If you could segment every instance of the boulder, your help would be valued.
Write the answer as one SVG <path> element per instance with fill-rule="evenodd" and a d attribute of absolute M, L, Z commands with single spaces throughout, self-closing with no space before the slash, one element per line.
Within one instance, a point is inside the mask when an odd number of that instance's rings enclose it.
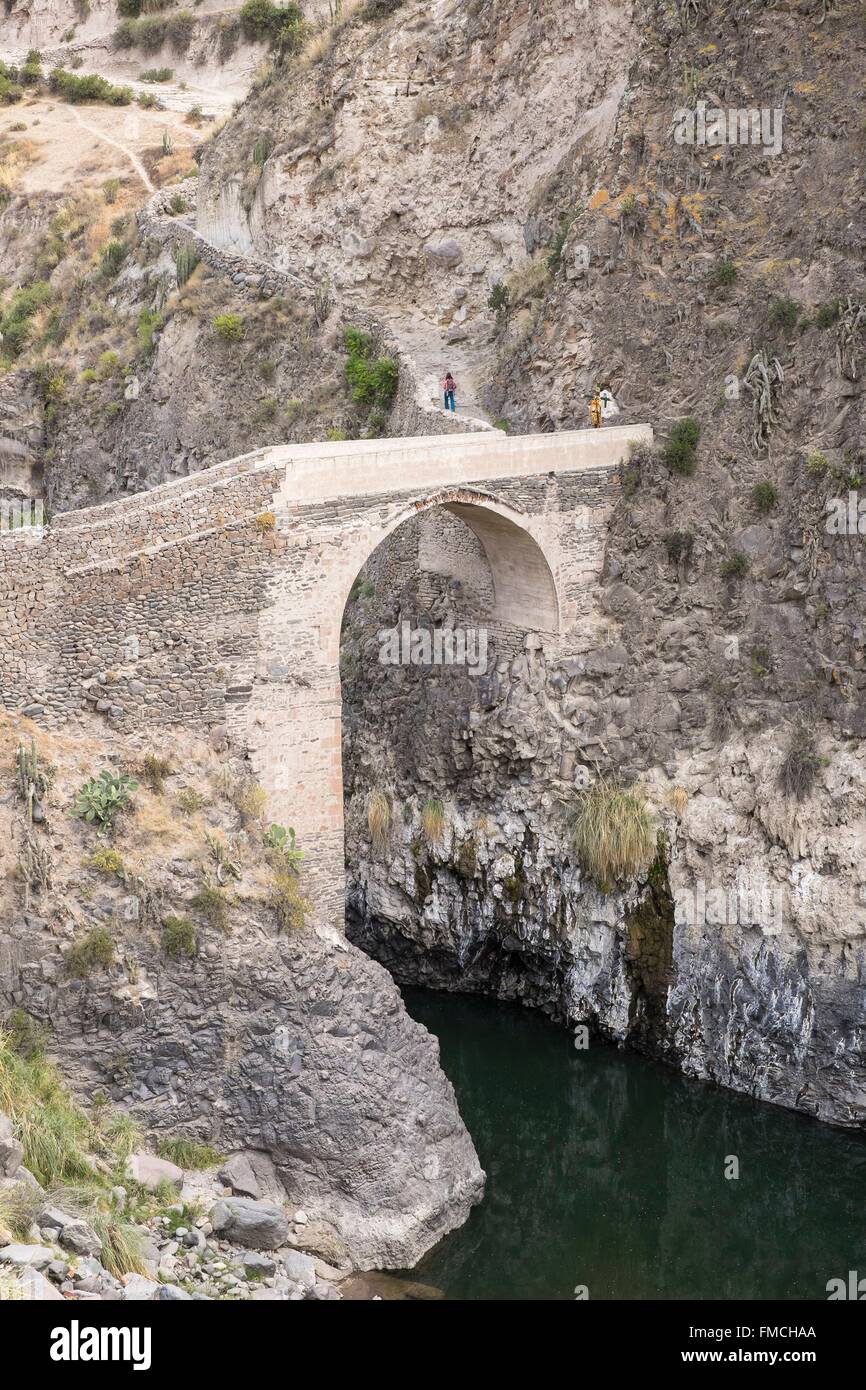
<path fill-rule="evenodd" d="M 459 243 L 454 238 L 447 238 L 437 242 L 431 241 L 425 244 L 424 250 L 427 256 L 437 262 L 444 265 L 455 265 L 463 258 L 463 252 Z"/>
<path fill-rule="evenodd" d="M 46 1246 L 35 1244 L 14 1243 L 0 1249 L 0 1264 L 10 1264 L 16 1266 L 26 1266 L 40 1271 L 46 1269 L 52 1262 L 54 1258 L 54 1252 Z"/>
<path fill-rule="evenodd" d="M 22 1286 L 24 1299 L 28 1301 L 48 1301 L 55 1300 L 66 1301 L 59 1291 L 42 1272 L 32 1267 L 22 1267 L 18 1276 L 18 1283 Z"/>
<path fill-rule="evenodd" d="M 181 1287 L 176 1285 L 166 1283 L 160 1286 L 155 1297 L 157 1301 L 193 1301 L 192 1295 Z"/>
<path fill-rule="evenodd" d="M 282 1256 L 282 1263 L 286 1274 L 290 1280 L 307 1290 L 312 1290 L 317 1282 L 317 1277 L 314 1257 L 297 1250 L 289 1250 Z"/>
<path fill-rule="evenodd" d="M 239 1153 L 231 1156 L 219 1171 L 219 1179 L 225 1186 L 230 1188 L 234 1194 L 257 1199 L 261 1196 L 260 1186 L 249 1160 L 244 1154 Z"/>
<path fill-rule="evenodd" d="M 23 1148 L 17 1138 L 16 1132 L 11 1120 L 4 1114 L 0 1112 L 0 1177 L 12 1177 L 19 1168 L 23 1160 Z"/>
<path fill-rule="evenodd" d="M 168 1183 L 180 1191 L 183 1185 L 184 1172 L 170 1161 L 140 1152 L 131 1155 L 127 1161 L 126 1176 L 142 1185 L 150 1191 L 154 1191 L 163 1183 Z"/>
<path fill-rule="evenodd" d="M 214 1233 L 233 1243 L 255 1249 L 275 1249 L 285 1244 L 288 1234 L 288 1223 L 284 1212 L 274 1204 L 245 1198 L 226 1198 L 216 1203 L 210 1215 Z"/>
<path fill-rule="evenodd" d="M 122 1301 L 150 1301 L 159 1295 L 161 1286 L 158 1282 L 141 1275 L 133 1274 L 128 1279 L 124 1287 L 121 1297 Z"/>
<path fill-rule="evenodd" d="M 37 1217 L 40 1229 L 53 1233 L 53 1237 L 66 1249 L 78 1255 L 91 1256 L 100 1256 L 102 1249 L 102 1241 L 93 1229 L 83 1219 L 73 1216 L 54 1206 L 48 1204 Z"/>

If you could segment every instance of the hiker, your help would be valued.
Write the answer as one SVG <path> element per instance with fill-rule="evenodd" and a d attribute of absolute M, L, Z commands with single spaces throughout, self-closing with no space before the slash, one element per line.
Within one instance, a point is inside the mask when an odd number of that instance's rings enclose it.
<path fill-rule="evenodd" d="M 592 428 L 599 428 L 602 421 L 602 402 L 598 387 L 596 387 L 589 404 L 589 410 Z"/>
<path fill-rule="evenodd" d="M 448 371 L 442 383 L 442 387 L 444 395 L 444 403 L 445 409 L 454 412 L 456 411 L 455 399 L 456 383 L 450 371 Z"/>

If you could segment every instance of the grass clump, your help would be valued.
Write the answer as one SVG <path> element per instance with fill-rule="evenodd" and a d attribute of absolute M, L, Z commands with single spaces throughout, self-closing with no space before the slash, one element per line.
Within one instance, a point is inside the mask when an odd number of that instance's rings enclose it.
<path fill-rule="evenodd" d="M 164 1139 L 159 1142 L 158 1149 L 159 1156 L 174 1163 L 183 1170 L 199 1170 L 212 1167 L 221 1162 L 223 1156 L 210 1146 L 191 1139 L 178 1137 Z"/>
<path fill-rule="evenodd" d="M 833 326 L 837 321 L 841 312 L 841 301 L 838 299 L 834 299 L 820 306 L 815 318 L 815 324 L 820 329 L 827 329 Z"/>
<path fill-rule="evenodd" d="M 41 1046 L 23 1052 L 13 1031 L 0 1028 L 0 1111 L 11 1119 L 24 1150 L 24 1164 L 42 1186 L 90 1178 L 93 1170 L 87 1155 L 93 1149 L 94 1130 L 87 1113 L 66 1094 L 56 1067 L 47 1059 Z"/>
<path fill-rule="evenodd" d="M 123 242 L 117 239 L 112 239 L 104 247 L 101 256 L 101 267 L 104 274 L 108 277 L 112 277 L 117 274 L 127 254 L 127 247 Z"/>
<path fill-rule="evenodd" d="M 197 955 L 197 933 L 193 923 L 186 917 L 168 916 L 162 924 L 161 943 L 163 951 L 170 959 L 193 958 Z"/>
<path fill-rule="evenodd" d="M 154 345 L 154 338 L 156 333 L 162 325 L 162 315 L 156 310 L 145 307 L 139 313 L 136 330 L 139 343 L 143 351 L 147 352 L 151 351 Z"/>
<path fill-rule="evenodd" d="M 421 812 L 421 821 L 423 832 L 428 843 L 431 847 L 441 842 L 445 826 L 445 812 L 443 802 L 438 798 L 428 798 L 423 804 Z"/>
<path fill-rule="evenodd" d="M 167 67 L 161 67 L 159 68 L 151 68 L 143 70 L 139 76 L 139 81 L 150 83 L 163 83 L 171 81 L 174 75 L 174 70 Z"/>
<path fill-rule="evenodd" d="M 656 837 L 642 791 L 636 788 L 626 789 L 613 779 L 599 778 L 592 786 L 580 792 L 570 822 L 571 841 L 582 868 L 597 884 L 603 892 L 611 892 L 617 882 L 633 879 L 646 870 L 653 861 L 656 850 Z"/>
<path fill-rule="evenodd" d="M 695 417 L 684 417 L 673 426 L 663 452 L 663 461 L 672 471 L 682 476 L 690 476 L 695 472 L 697 444 L 700 436 L 700 427 Z"/>
<path fill-rule="evenodd" d="M 115 955 L 113 938 L 105 928 L 95 926 L 83 939 L 72 946 L 67 953 L 65 959 L 68 972 L 76 978 L 82 979 L 87 978 L 96 970 L 107 969 L 114 963 Z"/>
<path fill-rule="evenodd" d="M 367 802 L 367 823 L 374 850 L 378 852 L 383 852 L 389 842 L 391 829 L 391 809 L 389 800 L 383 791 L 378 788 L 373 788 L 369 794 Z"/>
<path fill-rule="evenodd" d="M 270 902 L 278 917 L 280 928 L 284 930 L 297 930 L 305 925 L 306 915 L 309 910 L 309 904 L 303 894 L 300 877 L 294 869 L 287 867 L 277 869 L 274 875 L 271 891 Z"/>
<path fill-rule="evenodd" d="M 815 735 L 805 722 L 799 721 L 792 729 L 787 749 L 780 767 L 778 782 L 783 794 L 801 802 L 806 799 L 812 790 L 822 761 L 817 751 Z"/>

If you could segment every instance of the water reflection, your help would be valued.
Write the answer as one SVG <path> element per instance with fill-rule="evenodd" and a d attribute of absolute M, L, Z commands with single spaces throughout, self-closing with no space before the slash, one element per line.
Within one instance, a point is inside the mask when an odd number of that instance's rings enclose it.
<path fill-rule="evenodd" d="M 406 991 L 409 1011 L 439 1037 L 443 1063 L 489 1178 L 486 1199 L 462 1229 L 449 1237 L 418 1266 L 412 1277 L 461 1298 L 573 1298 L 575 1285 L 588 1285 L 590 1298 L 740 1299 L 824 1299 L 827 1280 L 857 1269 L 866 1276 L 863 1199 L 866 1141 L 770 1106 L 689 1082 L 641 1057 L 597 1045 L 578 1053 L 565 1031 L 520 1008 L 463 996 Z M 725 1180 L 725 1159 L 738 1157 L 740 1178 Z"/>

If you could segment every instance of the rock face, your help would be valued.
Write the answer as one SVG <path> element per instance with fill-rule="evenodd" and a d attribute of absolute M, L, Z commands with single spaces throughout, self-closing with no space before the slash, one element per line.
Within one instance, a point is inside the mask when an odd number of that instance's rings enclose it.
<path fill-rule="evenodd" d="M 344 763 L 346 768 L 350 938 L 383 962 L 400 982 L 487 993 L 524 1002 L 669 1062 L 686 1072 L 854 1129 L 866 1127 L 866 1061 L 859 1026 L 866 931 L 866 762 L 861 747 L 837 744 L 829 732 L 816 747 L 814 784 L 801 803 L 779 787 L 785 749 L 770 729 L 715 740 L 712 701 L 672 631 L 664 648 L 676 694 L 662 700 L 631 665 L 632 638 L 593 648 L 576 633 L 573 655 L 546 655 L 544 643 L 530 637 L 516 656 L 499 633 L 490 647 L 487 676 L 474 680 L 458 669 L 382 666 L 377 635 L 399 613 L 414 626 L 479 623 L 485 600 L 465 583 L 406 564 L 406 546 L 430 545 L 421 537 L 388 541 L 367 572 L 376 595 L 351 611 L 344 641 Z M 582 787 L 611 764 L 633 768 L 646 788 L 662 846 L 654 868 L 624 891 L 605 894 L 583 873 L 569 841 L 568 818 Z M 372 846 L 365 808 L 371 787 L 386 789 L 392 808 L 390 839 L 384 850 Z M 433 835 L 424 825 L 424 803 L 432 796 L 443 802 L 443 829 Z"/>
<path fill-rule="evenodd" d="M 407 1016 L 394 983 L 384 970 L 350 945 L 325 943 L 309 931 L 274 939 L 248 921 L 243 935 L 226 939 L 219 959 L 181 965 L 168 963 L 148 947 L 136 929 L 127 944 L 138 960 L 138 997 L 147 996 L 146 1014 L 109 975 L 72 983 L 64 975 L 56 941 L 33 919 L 0 941 L 3 996 L 53 1020 L 55 1047 L 67 1074 L 88 1091 L 98 1084 L 149 1124 L 172 1132 L 205 1132 L 222 1151 L 253 1147 L 269 1153 L 288 1199 L 306 1211 L 326 1259 L 347 1258 L 359 1268 L 411 1266 L 439 1238 L 464 1221 L 483 1190 L 483 1176 L 470 1139 L 460 1119 L 451 1086 L 439 1070 L 436 1041 Z M 114 1071 L 120 1040 L 128 1060 L 122 1078 Z M 225 1208 L 247 1210 L 258 1205 L 231 1198 Z"/>

